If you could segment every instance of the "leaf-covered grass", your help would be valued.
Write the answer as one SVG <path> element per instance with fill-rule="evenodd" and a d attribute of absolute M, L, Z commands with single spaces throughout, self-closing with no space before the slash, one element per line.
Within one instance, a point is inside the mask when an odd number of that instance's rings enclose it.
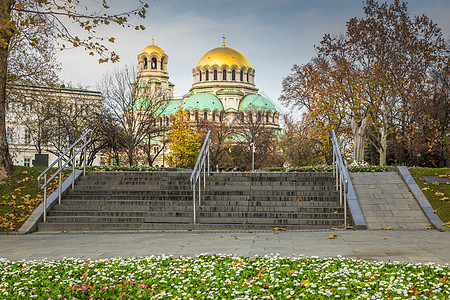
<path fill-rule="evenodd" d="M 166 169 L 164 168 L 148 166 L 87 166 L 85 171 L 163 171 Z M 80 166 L 78 169 L 82 169 Z"/>
<path fill-rule="evenodd" d="M 421 189 L 435 211 L 443 222 L 447 224 L 447 227 L 450 227 L 450 184 L 438 184 L 437 182 L 432 184 L 428 184 L 423 178 L 423 176 L 435 176 L 440 177 L 450 178 L 450 168 L 408 168 L 411 174 Z"/>
<path fill-rule="evenodd" d="M 15 166 L 12 177 L 0 183 L 0 231 L 14 231 L 19 229 L 20 227 L 27 219 L 43 200 L 43 190 L 38 190 L 37 183 L 37 176 L 46 169 L 42 167 L 33 167 Z M 47 191 L 47 195 L 50 195 L 58 186 L 58 179 L 56 178 L 51 183 Z M 67 177 L 70 170 L 65 170 L 63 180 Z M 55 170 L 51 170 L 49 174 L 53 174 Z"/>
<path fill-rule="evenodd" d="M 253 257 L 218 255 L 199 255 L 195 258 L 164 256 L 155 256 L 140 258 L 96 260 L 65 259 L 60 261 L 25 261 L 13 262 L 6 260 L 0 260 L 0 299 L 125 299 L 337 299 L 448 299 L 450 294 L 450 269 L 429 264 L 423 265 L 417 264 L 373 263 L 339 257 L 335 259 L 307 258 L 295 258 L 275 256 Z"/>

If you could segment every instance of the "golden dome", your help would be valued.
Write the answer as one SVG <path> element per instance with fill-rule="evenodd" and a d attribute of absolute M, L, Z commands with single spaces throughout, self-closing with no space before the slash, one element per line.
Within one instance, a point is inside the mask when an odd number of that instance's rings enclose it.
<path fill-rule="evenodd" d="M 154 45 L 154 40 L 153 38 L 152 45 L 146 47 L 141 53 L 141 54 L 145 53 L 145 54 L 149 55 L 153 53 L 157 53 L 161 57 L 166 54 L 165 53 L 163 49 L 158 46 Z"/>
<path fill-rule="evenodd" d="M 210 50 L 203 55 L 198 61 L 195 68 L 199 67 L 202 68 L 203 66 L 210 65 L 208 66 L 218 65 L 220 68 L 222 65 L 226 65 L 229 67 L 236 66 L 239 68 L 244 67 L 251 68 L 251 65 L 247 58 L 240 52 L 238 50 L 228 47 L 221 46 L 223 47 L 218 47 Z"/>

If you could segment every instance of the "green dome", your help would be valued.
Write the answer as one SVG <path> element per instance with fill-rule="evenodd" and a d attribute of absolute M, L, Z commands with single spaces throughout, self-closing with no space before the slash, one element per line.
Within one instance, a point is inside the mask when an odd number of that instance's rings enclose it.
<path fill-rule="evenodd" d="M 180 99 L 174 99 L 166 101 L 165 101 L 159 105 L 156 115 L 163 115 L 161 116 L 173 115 L 181 108 L 182 104 L 182 100 Z"/>
<path fill-rule="evenodd" d="M 157 79 L 151 79 L 147 81 L 150 83 L 151 82 L 161 83 L 161 81 Z"/>
<path fill-rule="evenodd" d="M 243 92 L 236 89 L 221 89 L 216 92 L 216 95 L 230 95 L 230 94 L 243 96 L 244 94 Z"/>
<path fill-rule="evenodd" d="M 277 112 L 276 108 L 275 107 L 269 100 L 264 97 L 260 95 L 251 94 L 246 96 L 240 101 L 239 108 L 240 111 L 268 111 Z"/>
<path fill-rule="evenodd" d="M 196 109 L 201 110 L 207 109 L 211 111 L 214 110 L 219 110 L 219 111 L 223 110 L 223 106 L 221 101 L 214 95 L 209 93 L 197 93 L 185 99 L 183 104 L 183 108 L 185 109 L 192 110 Z"/>
<path fill-rule="evenodd" d="M 137 85 L 139 87 L 147 87 L 147 84 L 143 82 L 138 82 Z"/>
<path fill-rule="evenodd" d="M 193 92 L 189 92 L 185 94 L 182 96 L 184 98 L 189 97 L 193 95 Z"/>

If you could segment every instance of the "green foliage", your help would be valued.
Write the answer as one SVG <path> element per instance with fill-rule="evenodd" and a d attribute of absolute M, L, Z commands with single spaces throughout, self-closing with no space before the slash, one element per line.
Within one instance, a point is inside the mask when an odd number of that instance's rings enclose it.
<path fill-rule="evenodd" d="M 186 112 L 180 109 L 173 119 L 173 122 L 167 135 L 167 139 L 169 140 L 168 145 L 170 153 L 167 156 L 168 166 L 182 168 L 192 167 L 194 166 L 199 154 L 201 145 L 200 140 L 200 134 L 192 128 L 189 116 Z"/>
<path fill-rule="evenodd" d="M 450 227 L 450 184 L 437 184 L 433 182 L 432 184 L 428 184 L 423 178 L 423 176 L 434 176 L 446 178 L 450 178 L 450 168 L 409 168 L 409 170 L 418 185 L 422 190 L 427 199 L 430 203 L 434 210 L 443 222 L 449 224 L 446 226 Z"/>

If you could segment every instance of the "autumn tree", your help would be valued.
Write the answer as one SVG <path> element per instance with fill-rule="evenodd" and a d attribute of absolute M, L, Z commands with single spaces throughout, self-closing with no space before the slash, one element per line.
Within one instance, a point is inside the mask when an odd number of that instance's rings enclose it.
<path fill-rule="evenodd" d="M 347 23 L 346 33 L 337 36 L 325 35 L 317 49 L 318 55 L 302 67 L 294 66 L 294 73 L 283 80 L 283 93 L 280 99 L 285 105 L 292 105 L 306 109 L 306 115 L 315 125 L 312 130 L 324 125 L 321 121 L 325 118 L 336 124 L 342 124 L 343 130 L 338 133 L 352 132 L 354 141 L 354 159 L 358 160 L 363 157 L 364 142 L 368 140 L 378 152 L 381 166 L 385 164 L 388 150 L 388 138 L 401 129 L 400 136 L 411 142 L 418 123 L 415 119 L 414 103 L 422 103 L 428 101 L 430 96 L 429 90 L 430 86 L 429 78 L 430 70 L 437 64 L 442 64 L 448 52 L 445 46 L 441 31 L 430 19 L 423 15 L 414 17 L 408 16 L 406 2 L 396 0 L 391 4 L 384 3 L 380 4 L 373 0 L 366 0 L 364 10 L 365 16 L 361 18 L 352 18 Z M 323 127 L 329 132 L 331 128 L 336 129 L 336 125 Z"/>
<path fill-rule="evenodd" d="M 119 140 L 122 144 L 122 149 L 126 154 L 130 166 L 136 164 L 135 157 L 140 148 L 146 143 L 150 144 L 152 138 L 161 137 L 164 133 L 164 128 L 155 122 L 161 117 L 168 103 L 164 91 L 157 90 L 153 90 L 146 83 L 140 82 L 136 82 L 137 72 L 136 67 L 125 66 L 123 69 L 114 71 L 103 76 L 98 85 L 98 89 L 102 92 L 105 98 L 103 111 L 110 114 L 109 120 L 114 121 L 119 128 L 121 136 Z"/>
<path fill-rule="evenodd" d="M 231 125 L 233 129 L 232 133 L 234 146 L 231 154 L 234 160 L 233 165 L 241 169 L 251 170 L 252 161 L 252 152 L 254 146 L 255 152 L 255 168 L 261 168 L 268 165 L 271 160 L 271 156 L 275 153 L 275 138 L 276 138 L 275 134 L 278 128 L 267 122 L 262 111 L 255 112 L 250 110 L 246 112 L 240 112 L 240 115 L 235 119 Z"/>
<path fill-rule="evenodd" d="M 53 32 L 58 41 L 60 50 L 71 47 L 83 47 L 88 50 L 90 55 L 100 55 L 99 62 L 117 61 L 119 58 L 114 51 L 110 51 L 105 45 L 105 38 L 97 35 L 96 29 L 101 25 L 116 24 L 126 27 L 132 26 L 129 22 L 130 17 L 135 16 L 145 18 L 148 5 L 139 0 L 138 8 L 127 12 L 113 13 L 107 0 L 101 2 L 83 3 L 79 0 L 67 1 L 6 0 L 5 0 L 0 2 L 0 125 L 0 180 L 11 175 L 13 166 L 8 147 L 6 136 L 6 87 L 8 75 L 8 62 L 14 61 L 9 58 L 12 47 L 12 42 L 15 36 L 22 35 L 33 49 L 38 49 L 42 41 L 30 30 L 25 29 L 42 26 L 35 20 L 42 19 L 47 20 L 46 24 L 54 30 L 48 31 L 40 30 L 44 35 Z M 69 27 L 74 23 L 83 30 L 83 35 L 78 35 Z M 110 42 L 114 42 L 114 37 L 106 38 Z M 135 29 L 144 29 L 144 26 L 136 26 Z"/>
<path fill-rule="evenodd" d="M 201 119 L 197 124 L 197 129 L 202 135 L 202 141 L 205 138 L 208 131 L 211 130 L 210 161 L 211 165 L 219 168 L 223 168 L 228 161 L 230 160 L 229 155 L 230 148 L 232 147 L 232 142 L 231 140 L 233 129 L 227 121 L 224 116 L 224 112 L 223 112 L 216 116 L 218 118 L 214 121 L 207 120 Z"/>
<path fill-rule="evenodd" d="M 194 166 L 200 152 L 201 143 L 201 138 L 200 133 L 193 128 L 193 124 L 191 123 L 189 113 L 180 109 L 172 120 L 172 124 L 167 134 L 169 153 L 167 157 L 168 164 L 173 167 L 185 168 Z"/>

